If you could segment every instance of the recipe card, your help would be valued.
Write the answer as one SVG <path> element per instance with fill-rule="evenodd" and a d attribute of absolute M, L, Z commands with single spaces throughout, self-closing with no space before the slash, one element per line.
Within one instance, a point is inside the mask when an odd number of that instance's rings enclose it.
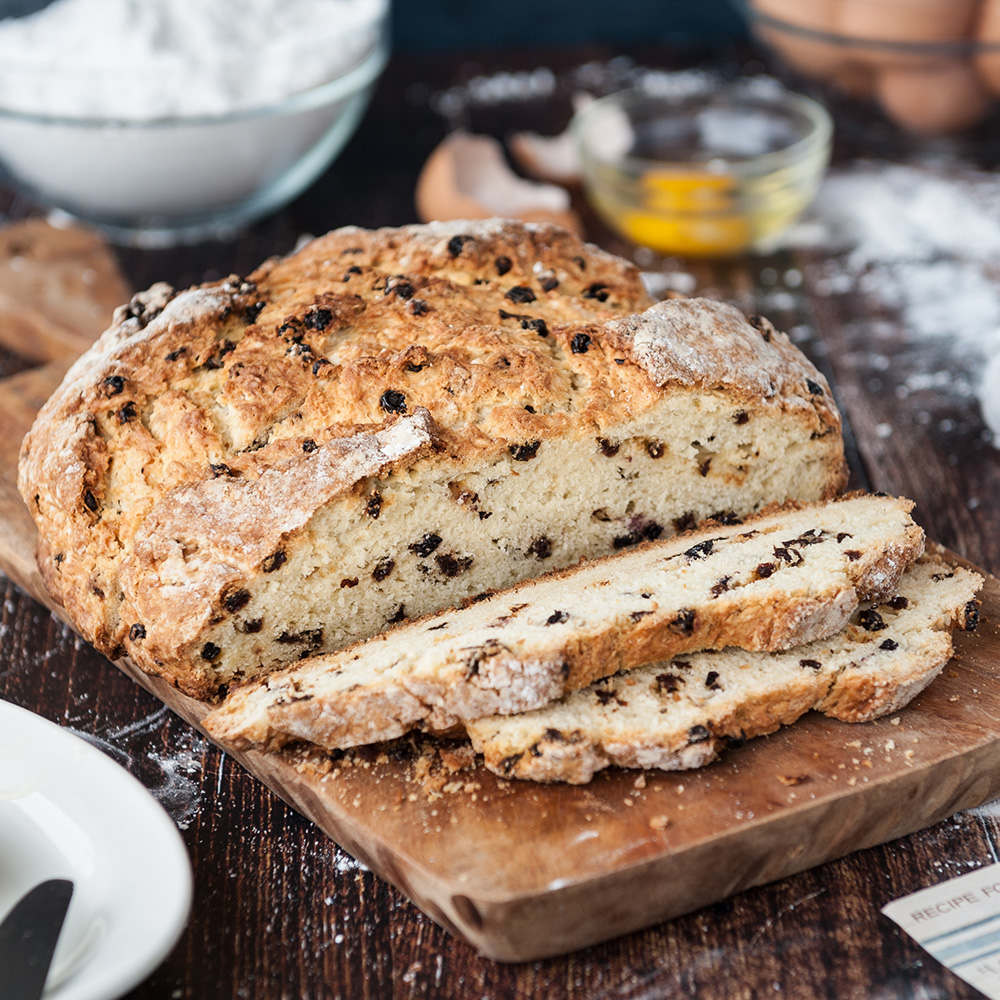
<path fill-rule="evenodd" d="M 991 864 L 975 871 L 901 898 L 886 905 L 881 911 L 897 924 L 935 958 L 957 975 L 993 1000 L 1000 1000 L 1000 864 Z"/>

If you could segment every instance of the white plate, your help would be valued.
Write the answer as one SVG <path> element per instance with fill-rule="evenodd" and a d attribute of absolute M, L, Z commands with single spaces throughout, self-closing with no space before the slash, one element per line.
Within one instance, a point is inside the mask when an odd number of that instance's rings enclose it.
<path fill-rule="evenodd" d="M 186 923 L 191 901 L 192 884 L 190 864 L 180 835 L 165 811 L 137 780 L 86 741 L 27 711 L 0 700 L 0 920 L 21 895 L 46 877 L 72 878 L 75 889 L 47 983 L 46 1000 L 108 1000 L 121 996 L 151 973 L 172 948 Z"/>

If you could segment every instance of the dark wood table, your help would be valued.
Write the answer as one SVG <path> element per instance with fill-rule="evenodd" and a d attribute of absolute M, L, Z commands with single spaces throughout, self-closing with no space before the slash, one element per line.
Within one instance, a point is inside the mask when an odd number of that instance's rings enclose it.
<path fill-rule="evenodd" d="M 503 966 L 480 958 L 363 868 L 1 576 L 0 696 L 92 738 L 156 793 L 181 826 L 196 876 L 190 923 L 170 957 L 131 997 L 188 998 L 604 997 L 622 1000 L 693 995 L 730 1000 L 778 993 L 790 997 L 968 998 L 979 995 L 936 963 L 878 912 L 891 899 L 999 859 L 1000 819 L 964 814 L 904 839 L 743 894 L 681 919 L 565 957 L 518 966 Z M 796 329 L 799 344 L 831 378 L 848 425 L 850 457 L 855 485 L 907 494 L 918 500 L 918 516 L 932 537 L 995 572 L 1000 570 L 1000 453 L 987 442 L 975 402 L 929 391 L 898 395 L 895 388 L 914 370 L 935 370 L 942 360 L 928 346 L 910 342 L 891 314 L 885 315 L 879 353 L 893 364 L 875 364 L 862 321 L 873 307 L 859 295 L 821 292 L 822 253 L 799 251 L 718 264 L 683 262 L 701 292 L 730 298 L 748 310 L 765 312 L 783 329 Z M 289 250 L 299 236 L 350 223 L 371 226 L 413 221 L 412 192 L 417 168 L 448 126 L 430 96 L 478 74 L 543 65 L 563 72 L 588 60 L 606 60 L 617 53 L 594 51 L 498 53 L 482 58 L 395 59 L 356 138 L 322 180 L 287 209 L 232 241 L 168 251 L 119 251 L 122 267 L 137 288 L 162 278 L 180 285 L 247 270 L 271 253 Z M 568 116 L 568 86 L 549 99 L 455 108 L 451 122 L 501 136 L 517 126 L 557 131 Z M 865 112 L 843 108 L 838 159 L 874 148 L 855 128 Z M 700 58 L 658 50 L 633 53 L 641 63 L 664 66 Z M 16 219 L 34 210 L 22 197 L 0 191 L 0 212 Z M 715 56 L 728 70 L 761 67 L 747 52 Z M 588 216 L 588 234 L 613 249 L 630 252 Z M 911 152 L 887 131 L 880 153 L 906 158 Z M 0 353 L 0 374 L 28 366 L 23 359 Z M 804 279 L 782 283 L 791 268 Z"/>

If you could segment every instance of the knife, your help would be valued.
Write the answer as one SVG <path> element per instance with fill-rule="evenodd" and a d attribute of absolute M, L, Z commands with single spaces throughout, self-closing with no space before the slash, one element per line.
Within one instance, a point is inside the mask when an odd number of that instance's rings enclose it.
<path fill-rule="evenodd" d="M 5 1000 L 41 1000 L 48 972 L 74 888 L 72 881 L 64 879 L 51 879 L 37 885 L 18 901 L 0 925 L 0 992 Z"/>

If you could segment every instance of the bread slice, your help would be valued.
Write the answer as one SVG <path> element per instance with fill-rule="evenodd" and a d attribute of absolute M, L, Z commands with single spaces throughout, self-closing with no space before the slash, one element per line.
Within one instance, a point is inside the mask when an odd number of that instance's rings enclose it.
<path fill-rule="evenodd" d="M 451 610 L 408 624 L 336 654 L 315 657 L 236 691 L 205 721 L 210 732 L 220 739 L 245 745 L 305 740 L 331 749 L 391 739 L 416 726 L 442 730 L 460 721 L 533 709 L 604 676 L 682 652 L 733 645 L 756 650 L 783 649 L 835 633 L 843 627 L 860 600 L 891 597 L 903 571 L 923 550 L 923 533 L 910 517 L 911 501 L 881 496 L 858 495 L 823 504 L 783 510 L 736 525 L 719 525 L 524 583 L 460 610 Z"/>
<path fill-rule="evenodd" d="M 340 229 L 251 274 L 180 292 L 162 284 L 134 298 L 44 406 L 22 447 L 18 485 L 39 529 L 39 564 L 47 586 L 83 634 L 112 658 L 123 655 L 199 698 L 303 656 L 342 648 L 403 619 L 446 608 L 480 593 L 688 528 L 714 514 L 744 517 L 774 502 L 828 499 L 844 487 L 840 418 L 826 380 L 797 349 L 762 317 L 749 320 L 731 306 L 699 299 L 652 303 L 634 266 L 551 226 L 491 220 L 367 231 Z"/>
<path fill-rule="evenodd" d="M 733 649 L 699 653 L 617 674 L 541 709 L 518 716 L 498 716 L 465 724 L 475 750 L 482 753 L 487 767 L 500 775 L 542 781 L 588 782 L 595 772 L 610 765 L 675 770 L 698 767 L 712 761 L 728 742 L 766 734 L 793 722 L 812 708 L 852 723 L 866 721 L 900 709 L 933 680 L 952 655 L 951 627 L 974 628 L 978 617 L 975 597 L 983 578 L 964 569 L 949 566 L 937 557 L 924 557 L 902 576 L 898 596 L 884 603 L 864 605 L 840 634 L 780 653 L 751 653 Z"/>

